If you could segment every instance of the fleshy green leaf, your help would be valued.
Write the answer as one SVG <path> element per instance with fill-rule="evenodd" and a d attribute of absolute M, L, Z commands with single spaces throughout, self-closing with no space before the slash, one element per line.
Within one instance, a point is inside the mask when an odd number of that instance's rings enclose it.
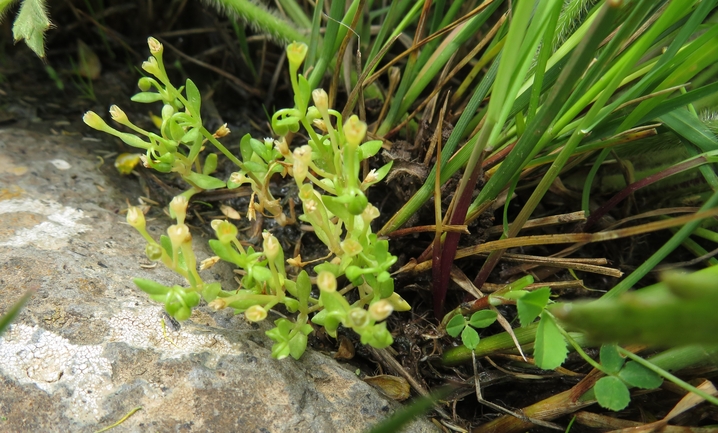
<path fill-rule="evenodd" d="M 188 102 L 190 106 L 190 113 L 197 122 L 200 118 L 201 98 L 200 93 L 198 89 L 191 79 L 187 79 L 185 88 Z"/>
<path fill-rule="evenodd" d="M 618 351 L 617 346 L 612 344 L 601 346 L 600 351 L 600 358 L 601 364 L 608 372 L 613 373 L 618 373 L 625 361 L 625 358 L 622 357 Z"/>
<path fill-rule="evenodd" d="M 386 177 L 390 170 L 393 165 L 393 160 L 379 168 L 375 173 L 375 174 L 377 178 L 376 182 L 378 182 L 382 180 Z"/>
<path fill-rule="evenodd" d="M 206 175 L 194 172 L 191 172 L 190 175 L 186 176 L 185 179 L 200 188 L 207 190 L 216 189 L 225 187 L 225 182 L 219 179 Z"/>
<path fill-rule="evenodd" d="M 366 159 L 375 155 L 381 148 L 382 144 L 382 140 L 374 140 L 366 142 L 359 147 L 361 151 L 361 160 Z"/>
<path fill-rule="evenodd" d="M 265 267 L 260 265 L 256 265 L 251 268 L 254 279 L 261 282 L 268 281 L 272 278 L 272 274 L 270 270 Z"/>
<path fill-rule="evenodd" d="M 305 351 L 307 347 L 307 337 L 304 333 L 300 332 L 289 341 L 288 345 L 289 349 L 289 353 L 295 360 L 299 360 L 302 355 Z"/>
<path fill-rule="evenodd" d="M 130 98 L 133 102 L 144 103 L 151 103 L 156 102 L 162 100 L 162 96 L 158 93 L 154 92 L 141 92 L 134 95 Z"/>
<path fill-rule="evenodd" d="M 15 42 L 19 41 L 24 39 L 26 43 L 39 57 L 44 58 L 44 33 L 51 27 L 51 22 L 47 14 L 44 0 L 23 0 L 22 4 L 13 25 L 13 37 Z"/>
<path fill-rule="evenodd" d="M 217 167 L 218 163 L 218 159 L 217 154 L 211 153 L 206 156 L 204 163 L 203 172 L 204 175 L 209 175 L 215 171 Z"/>
<path fill-rule="evenodd" d="M 653 389 L 657 388 L 662 384 L 663 380 L 659 375 L 645 367 L 633 361 L 629 361 L 619 373 L 619 377 L 632 386 L 644 389 Z"/>
<path fill-rule="evenodd" d="M 489 326 L 495 322 L 497 318 L 496 312 L 492 310 L 482 310 L 474 313 L 471 317 L 468 324 L 475 328 L 485 328 Z"/>
<path fill-rule="evenodd" d="M 213 301 L 221 290 L 221 285 L 219 282 L 215 282 L 206 285 L 203 290 L 202 296 L 207 303 Z"/>
<path fill-rule="evenodd" d="M 551 293 L 549 287 L 545 287 L 527 293 L 517 300 L 517 308 L 520 321 L 522 327 L 526 327 L 538 317 L 546 306 Z"/>
<path fill-rule="evenodd" d="M 461 333 L 462 344 L 469 349 L 473 349 L 479 344 L 480 338 L 476 330 L 470 326 L 466 326 Z"/>
<path fill-rule="evenodd" d="M 191 129 L 181 136 L 180 141 L 183 143 L 193 143 L 197 140 L 201 138 L 201 132 L 199 128 L 191 128 Z M 210 174 L 208 173 L 203 173 L 206 174 Z"/>
<path fill-rule="evenodd" d="M 466 322 L 463 316 L 459 314 L 457 314 L 448 322 L 446 326 L 446 330 L 449 335 L 453 337 L 457 337 L 463 330 L 466 325 Z"/>
<path fill-rule="evenodd" d="M 146 293 L 150 295 L 163 295 L 169 292 L 171 288 L 158 283 L 151 280 L 139 278 L 135 278 L 133 281 L 138 287 Z"/>
<path fill-rule="evenodd" d="M 541 319 L 537 328 L 536 339 L 534 349 L 534 357 L 536 365 L 543 369 L 551 370 L 560 366 L 566 358 L 568 352 L 565 341 L 553 319 L 545 312 L 541 312 Z"/>
<path fill-rule="evenodd" d="M 250 144 L 250 140 L 252 139 L 251 134 L 247 133 L 241 138 L 240 145 L 240 151 L 243 161 L 249 161 L 254 153 Z"/>
<path fill-rule="evenodd" d="M 307 305 L 311 290 L 311 282 L 309 277 L 306 271 L 302 270 L 298 275 L 296 281 L 297 296 L 299 301 L 301 305 Z"/>
<path fill-rule="evenodd" d="M 617 411 L 624 409 L 630 402 L 630 394 L 628 389 L 624 383 L 618 378 L 611 376 L 607 376 L 598 380 L 594 386 L 594 393 L 599 404 L 603 407 L 610 410 Z"/>

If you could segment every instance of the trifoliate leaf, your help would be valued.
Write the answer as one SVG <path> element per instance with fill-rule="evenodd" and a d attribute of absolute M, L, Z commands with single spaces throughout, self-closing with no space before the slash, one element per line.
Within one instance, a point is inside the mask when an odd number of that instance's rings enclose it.
<path fill-rule="evenodd" d="M 541 319 L 537 328 L 536 339 L 534 349 L 534 354 L 535 364 L 543 369 L 551 370 L 560 366 L 566 358 L 568 352 L 565 341 L 556 324 L 548 313 L 542 311 Z"/>
<path fill-rule="evenodd" d="M 22 4 L 13 25 L 13 37 L 16 42 L 24 39 L 26 43 L 39 57 L 44 58 L 44 34 L 52 25 L 47 14 L 44 0 L 23 0 Z"/>
<path fill-rule="evenodd" d="M 517 306 L 520 322 L 522 327 L 526 327 L 538 317 L 546 306 L 551 293 L 549 287 L 545 287 L 527 293 L 517 300 Z"/>
<path fill-rule="evenodd" d="M 610 410 L 617 411 L 624 409 L 630 402 L 630 392 L 624 383 L 619 379 L 609 375 L 598 380 L 594 386 L 594 393 L 599 404 L 603 407 Z"/>
<path fill-rule="evenodd" d="M 601 346 L 600 353 L 600 358 L 601 364 L 608 372 L 613 373 L 618 373 L 625 361 L 625 359 L 619 353 L 616 345 L 610 344 Z"/>
<path fill-rule="evenodd" d="M 630 385 L 633 386 L 644 389 L 653 389 L 657 388 L 662 384 L 663 380 L 658 374 L 639 364 L 633 361 L 629 361 L 625 366 L 618 374 L 620 378 Z"/>
<path fill-rule="evenodd" d="M 462 344 L 469 349 L 472 350 L 479 344 L 480 338 L 476 330 L 470 326 L 466 326 L 461 333 Z"/>

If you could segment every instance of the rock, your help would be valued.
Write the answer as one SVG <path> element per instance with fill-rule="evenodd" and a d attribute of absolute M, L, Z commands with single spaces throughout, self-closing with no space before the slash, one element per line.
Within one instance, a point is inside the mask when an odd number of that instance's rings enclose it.
<path fill-rule="evenodd" d="M 81 141 L 80 137 L 52 136 L 21 130 L 0 130 L 0 314 L 4 313 L 28 288 L 37 291 L 14 324 L 0 339 L 0 430 L 10 432 L 91 432 L 114 424 L 135 408 L 140 408 L 113 431 L 136 432 L 360 432 L 387 416 L 397 407 L 356 376 L 351 370 L 322 354 L 308 350 L 299 362 L 290 358 L 279 361 L 270 358 L 271 341 L 264 335 L 264 329 L 226 311 L 216 312 L 201 308 L 178 328 L 164 316 L 161 305 L 152 302 L 130 281 L 134 277 L 150 278 L 167 285 L 183 284 L 181 278 L 160 266 L 148 270 L 143 241 L 119 212 L 141 195 L 136 180 L 119 178 L 108 160 L 100 167 L 97 151 L 107 144 Z M 231 269 L 219 267 L 206 275 L 230 285 Z M 422 419 L 409 426 L 408 431 L 435 431 L 432 424 Z M 156 220 L 148 224 L 156 238 L 166 227 L 167 221 Z M 203 239 L 195 237 L 199 261 L 209 256 Z"/>

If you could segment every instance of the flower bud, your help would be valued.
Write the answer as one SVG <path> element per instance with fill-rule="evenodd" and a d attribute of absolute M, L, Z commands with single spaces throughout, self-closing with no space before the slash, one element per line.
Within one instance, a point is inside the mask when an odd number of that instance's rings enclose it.
<path fill-rule="evenodd" d="M 100 131 L 107 132 L 111 129 L 99 115 L 92 111 L 89 111 L 84 114 L 83 118 L 83 122 L 92 128 Z"/>
<path fill-rule="evenodd" d="M 321 271 L 317 276 L 316 280 L 318 288 L 322 291 L 329 292 L 335 292 L 337 288 L 337 282 L 336 278 L 334 274 L 328 271 Z"/>
<path fill-rule="evenodd" d="M 364 327 L 368 325 L 370 321 L 369 315 L 367 311 L 361 308 L 352 308 L 349 312 L 347 316 L 348 323 L 349 327 L 354 328 L 360 328 Z"/>
<path fill-rule="evenodd" d="M 290 68 L 296 71 L 305 59 L 308 50 L 308 46 L 304 43 L 295 41 L 287 46 L 287 57 L 289 61 Z"/>
<path fill-rule="evenodd" d="M 357 115 L 353 115 L 344 123 L 344 136 L 348 144 L 354 147 L 359 146 L 364 138 L 366 134 L 367 128 L 367 124 L 359 119 Z"/>
<path fill-rule="evenodd" d="M 118 123 L 125 125 L 130 122 L 129 121 L 129 120 L 123 110 L 122 110 L 116 105 L 112 105 L 109 110 L 112 119 Z"/>
<path fill-rule="evenodd" d="M 328 116 L 328 95 L 324 89 L 319 88 L 312 91 L 312 96 L 314 103 L 316 107 L 323 116 Z"/>
<path fill-rule="evenodd" d="M 305 180 L 308 173 L 308 166 L 301 160 L 295 159 L 293 163 L 292 170 L 292 174 L 298 184 L 301 185 Z"/>
<path fill-rule="evenodd" d="M 135 228 L 139 230 L 144 230 L 146 223 L 143 212 L 136 206 L 133 206 L 128 209 L 126 219 L 128 224 Z"/>
<path fill-rule="evenodd" d="M 149 37 L 148 40 L 148 44 L 151 54 L 156 55 L 161 55 L 163 52 L 163 46 L 158 40 L 153 37 Z"/>
<path fill-rule="evenodd" d="M 362 219 L 367 223 L 368 223 L 380 216 L 380 211 L 374 205 L 370 204 L 368 204 L 364 209 L 361 215 Z"/>
<path fill-rule="evenodd" d="M 311 161 L 312 157 L 312 152 L 311 147 L 307 145 L 303 145 L 303 146 L 296 148 L 293 153 L 294 160 L 293 167 L 293 175 L 296 180 L 298 184 L 302 184 L 304 181 L 308 173 L 308 166 Z"/>
<path fill-rule="evenodd" d="M 188 201 L 186 197 L 182 195 L 177 195 L 179 196 L 174 197 L 170 203 L 169 206 L 176 219 L 179 224 L 183 224 L 186 216 L 186 212 L 188 205 Z"/>
<path fill-rule="evenodd" d="M 152 87 L 152 83 L 156 81 L 149 77 L 143 77 L 138 80 L 138 87 L 139 87 L 141 91 L 145 92 L 149 91 Z"/>
<path fill-rule="evenodd" d="M 306 164 L 310 163 L 312 159 L 312 148 L 308 145 L 304 145 L 297 148 L 293 151 L 294 158 L 300 160 Z"/>
<path fill-rule="evenodd" d="M 161 75 L 161 72 L 156 58 L 151 56 L 148 60 L 142 63 L 142 69 L 151 74 L 157 76 Z"/>
<path fill-rule="evenodd" d="M 278 239 L 274 235 L 269 232 L 265 231 L 262 235 L 264 239 L 263 244 L 264 254 L 270 261 L 274 261 L 279 254 L 281 249 L 281 244 L 280 246 Z"/>
<path fill-rule="evenodd" d="M 254 305 L 246 309 L 244 313 L 247 320 L 251 322 L 258 322 L 264 320 L 267 316 L 267 311 L 262 306 L 258 305 Z"/>
<path fill-rule="evenodd" d="M 148 243 L 145 248 L 145 253 L 147 258 L 151 261 L 156 261 L 161 259 L 162 255 L 162 249 L 160 245 L 153 243 Z"/>
<path fill-rule="evenodd" d="M 171 104 L 166 104 L 162 106 L 161 114 L 162 120 L 165 121 L 172 117 L 175 114 L 176 110 Z"/>
<path fill-rule="evenodd" d="M 362 252 L 363 248 L 361 244 L 356 240 L 352 238 L 349 238 L 341 242 L 341 247 L 344 252 L 351 257 L 352 257 Z"/>
<path fill-rule="evenodd" d="M 385 299 L 382 299 L 369 306 L 369 316 L 376 321 L 380 321 L 384 320 L 390 316 L 394 309 L 390 302 Z"/>
<path fill-rule="evenodd" d="M 168 227 L 167 232 L 173 246 L 173 247 L 177 248 L 186 243 L 192 241 L 192 236 L 187 225 L 183 224 L 171 225 L 173 226 Z"/>

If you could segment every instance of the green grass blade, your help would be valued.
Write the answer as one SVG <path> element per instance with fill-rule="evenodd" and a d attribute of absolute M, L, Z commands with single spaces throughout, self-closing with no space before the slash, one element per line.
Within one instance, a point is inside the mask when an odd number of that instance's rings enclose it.
<path fill-rule="evenodd" d="M 391 416 L 370 429 L 367 433 L 392 433 L 399 432 L 411 422 L 430 410 L 438 401 L 448 396 L 453 390 L 453 386 L 445 386 L 426 396 L 422 396 L 417 398 L 410 404 L 399 409 Z"/>
<path fill-rule="evenodd" d="M 301 6 L 294 0 L 278 0 L 282 8 L 289 18 L 302 29 L 309 29 L 312 23 L 304 12 Z"/>
<path fill-rule="evenodd" d="M 441 153 L 442 166 L 441 171 L 441 182 L 445 182 L 462 164 L 454 164 L 450 170 L 447 163 L 458 145 L 474 114 L 492 86 L 497 72 L 500 54 L 480 82 L 454 128 Z M 425 182 L 417 192 L 398 212 L 394 214 L 379 232 L 379 235 L 384 235 L 399 228 L 432 196 L 436 177 L 436 167 L 433 167 Z M 463 163 L 469 158 L 467 151 Z"/>
<path fill-rule="evenodd" d="M 27 302 L 30 298 L 34 292 L 34 290 L 28 290 L 7 312 L 7 313 L 0 317 L 0 335 L 2 335 L 7 328 L 17 316 L 22 308 Z"/>

